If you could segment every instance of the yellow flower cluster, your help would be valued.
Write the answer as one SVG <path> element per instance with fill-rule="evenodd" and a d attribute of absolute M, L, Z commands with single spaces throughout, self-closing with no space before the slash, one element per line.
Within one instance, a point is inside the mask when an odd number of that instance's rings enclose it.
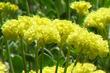
<path fill-rule="evenodd" d="M 78 12 L 76 13 L 83 14 L 84 15 L 89 13 L 89 12 L 88 8 L 89 10 L 92 6 L 89 2 L 81 1 L 74 1 L 76 2 L 72 2 L 70 5 L 71 8 L 76 10 Z"/>
<path fill-rule="evenodd" d="M 60 37 L 59 33 L 57 29 L 51 26 L 47 25 L 42 25 L 38 26 L 38 25 L 35 26 L 36 25 L 32 26 L 25 32 L 24 37 L 24 38 L 28 40 L 28 42 L 33 42 L 31 41 L 37 40 L 39 43 L 44 44 L 57 43 L 61 42 L 60 41 Z"/>
<path fill-rule="evenodd" d="M 61 39 L 61 43 L 65 43 L 65 42 L 67 38 L 70 33 L 75 31 L 76 30 L 80 29 L 78 25 L 75 24 L 70 21 L 66 20 L 59 20 L 57 19 L 53 20 L 53 24 L 52 22 L 53 26 L 55 26 L 59 32 Z"/>
<path fill-rule="evenodd" d="M 98 54 L 101 57 L 106 55 L 109 51 L 108 46 L 108 42 L 102 39 L 102 37 L 98 35 L 96 35 L 93 33 L 89 33 L 86 29 L 82 28 L 74 23 L 70 22 L 72 21 L 65 20 L 61 20 L 57 19 L 53 20 L 53 21 L 47 18 L 43 17 L 35 16 L 31 17 L 25 16 L 19 16 L 17 20 L 13 19 L 12 20 L 8 20 L 2 27 L 2 31 L 4 36 L 8 39 L 12 40 L 13 39 L 19 39 L 17 38 L 21 37 L 26 40 L 26 41 L 30 43 L 34 41 L 36 41 L 40 44 L 45 45 L 43 44 L 58 43 L 56 44 L 63 43 L 61 44 L 66 43 L 68 43 L 70 45 L 75 45 L 73 46 L 79 50 L 79 52 L 82 51 L 82 53 L 86 54 L 91 58 L 95 58 Z"/>
<path fill-rule="evenodd" d="M 66 20 L 61 20 L 57 19 L 53 20 L 53 21 L 47 18 L 38 16 L 28 17 L 30 16 L 19 16 L 17 20 L 14 19 L 10 20 L 7 21 L 7 23 L 6 21 L 2 27 L 2 31 L 4 35 L 7 39 L 19 39 L 17 38 L 22 37 L 26 40 L 31 43 L 32 42 L 36 40 L 37 41 L 42 43 L 43 41 L 44 45 L 46 43 L 50 43 L 54 42 L 55 43 L 61 43 L 59 42 L 63 43 L 65 42 L 69 34 L 74 31 L 80 29 L 80 27 L 79 26 L 75 24 L 70 21 Z"/>
<path fill-rule="evenodd" d="M 18 20 L 14 19 L 6 21 L 3 25 L 1 29 L 2 29 L 3 35 L 6 37 L 4 38 L 10 39 L 14 40 L 12 39 L 18 39 L 19 37 L 23 37 L 24 33 L 32 24 L 30 18 L 31 17 L 25 16 L 21 16 L 17 18 L 19 19 Z"/>
<path fill-rule="evenodd" d="M 98 30 L 102 29 L 106 29 L 104 28 L 107 27 L 110 22 L 110 8 L 100 8 L 96 11 L 92 11 L 94 12 L 89 13 L 84 22 L 85 27 L 94 27 L 98 29 Z"/>
<path fill-rule="evenodd" d="M 0 60 L 0 73 L 6 73 L 6 67 Z"/>
<path fill-rule="evenodd" d="M 97 70 L 96 66 L 90 63 L 77 63 L 75 67 L 74 64 L 70 64 L 72 65 L 68 66 L 67 71 L 66 73 L 107 73 L 102 70 Z M 44 73 L 55 73 L 55 66 L 51 67 L 44 67 L 43 72 Z M 64 68 L 60 67 L 58 69 L 58 73 L 64 73 Z M 32 70 L 28 73 L 34 73 L 36 72 Z M 40 73 L 40 72 L 39 71 L 39 73 Z"/>
<path fill-rule="evenodd" d="M 19 10 L 17 9 L 19 9 L 17 5 L 9 3 L 10 2 L 4 3 L 6 2 L 0 2 L 0 13 L 4 14 L 2 13 L 6 12 L 10 13 L 8 12 L 15 12 Z"/>
<path fill-rule="evenodd" d="M 67 73 L 107 73 L 102 70 L 97 70 L 96 66 L 90 63 L 77 63 L 75 67 L 74 64 L 71 64 L 67 69 Z M 74 67 L 73 68 L 73 66 L 74 66 Z"/>
<path fill-rule="evenodd" d="M 7 39 L 12 39 L 10 40 L 14 39 L 18 39 L 20 37 L 24 38 L 26 40 L 30 43 L 36 40 L 41 43 L 47 44 L 48 43 L 59 43 L 60 41 L 60 36 L 58 31 L 51 23 L 52 21 L 50 19 L 43 17 L 42 18 L 38 16 L 28 17 L 30 16 L 19 16 L 17 20 L 13 19 L 11 20 L 7 20 L 9 21 L 5 22 L 1 29 L 2 29 L 2 31 L 4 35 Z"/>
<path fill-rule="evenodd" d="M 33 19 L 33 24 L 40 25 L 49 25 L 53 22 L 49 19 L 44 17 L 36 16 L 38 15 L 34 16 L 33 15 L 32 21 Z"/>
<path fill-rule="evenodd" d="M 18 38 L 18 30 L 17 25 L 18 27 L 18 21 L 14 19 L 13 20 L 9 20 L 6 22 L 4 23 L 6 24 L 3 24 L 2 28 L 1 28 L 4 36 L 6 37 L 4 38 L 10 39 L 14 39 Z"/>
<path fill-rule="evenodd" d="M 44 67 L 43 72 L 44 73 L 55 73 L 56 66 L 52 66 L 54 67 Z M 58 73 L 63 73 L 64 69 L 62 67 L 58 67 Z"/>
<path fill-rule="evenodd" d="M 82 52 L 80 53 L 87 55 L 88 58 L 89 56 L 89 59 L 93 59 L 97 56 L 104 57 L 108 54 L 109 50 L 108 42 L 105 40 L 103 40 L 102 36 L 94 34 L 94 33 L 86 31 L 88 30 L 86 29 L 82 29 L 84 28 L 80 29 L 79 31 L 75 31 L 71 33 L 68 37 L 67 42 L 68 44 L 74 46 L 74 49 L 75 47 L 78 51 L 78 53 Z"/>

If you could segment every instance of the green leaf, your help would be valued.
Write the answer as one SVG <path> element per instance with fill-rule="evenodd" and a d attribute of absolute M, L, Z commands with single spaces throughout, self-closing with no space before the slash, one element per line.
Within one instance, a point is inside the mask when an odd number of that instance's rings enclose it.
<path fill-rule="evenodd" d="M 23 69 L 23 61 L 21 56 L 15 55 L 16 56 L 12 57 L 12 61 L 15 73 L 22 73 Z"/>

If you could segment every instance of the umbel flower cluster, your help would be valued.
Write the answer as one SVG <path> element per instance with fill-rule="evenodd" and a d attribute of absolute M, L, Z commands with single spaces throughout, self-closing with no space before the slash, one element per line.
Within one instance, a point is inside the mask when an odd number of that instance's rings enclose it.
<path fill-rule="evenodd" d="M 83 1 L 74 1 L 76 2 L 72 2 L 70 5 L 71 8 L 77 11 L 77 13 L 85 15 L 89 13 L 89 12 L 88 8 L 89 10 L 92 6 L 89 2 Z"/>
<path fill-rule="evenodd" d="M 90 63 L 77 63 L 75 67 L 74 64 L 69 65 L 67 69 L 67 73 L 107 73 L 102 70 L 97 70 L 96 66 Z M 44 73 L 55 73 L 55 66 L 51 67 L 44 67 L 43 72 Z M 64 73 L 64 68 L 60 67 L 58 69 L 58 73 Z M 36 72 L 32 70 L 28 73 L 36 73 Z"/>
<path fill-rule="evenodd" d="M 6 73 L 6 69 L 7 71 L 6 66 L 5 64 L 4 64 L 0 61 L 0 73 Z"/>
<path fill-rule="evenodd" d="M 19 16 L 21 17 L 17 17 L 19 18 L 15 20 L 16 19 L 9 20 L 5 23 L 4 24 L 2 27 L 2 32 L 5 38 L 11 40 L 13 40 L 21 38 L 25 39 L 28 43 L 31 43 L 35 41 L 38 41 L 38 44 L 40 44 L 44 45 L 50 43 L 48 44 L 53 43 L 55 43 L 59 45 L 60 44 L 65 43 L 69 45 L 70 46 L 72 46 L 78 50 L 78 54 L 81 50 L 82 54 L 83 54 L 87 56 L 91 59 L 93 59 L 98 56 L 103 57 L 105 57 L 108 53 L 109 52 L 108 43 L 105 39 L 104 41 L 103 38 L 99 35 L 97 35 L 93 33 L 89 32 L 84 28 L 82 28 L 76 24 L 71 22 L 72 21 L 64 20 L 58 20 L 60 19 L 51 20 L 47 18 L 43 17 L 35 16 L 31 17 L 25 16 Z"/>
<path fill-rule="evenodd" d="M 106 56 L 109 51 L 108 47 L 109 49 L 108 42 L 105 40 L 103 40 L 102 36 L 94 34 L 93 32 L 89 32 L 85 29 L 81 29 L 78 31 L 72 32 L 68 37 L 67 42 L 68 44 L 74 46 L 81 55 L 81 53 L 84 54 L 91 59 L 93 59 L 97 56 L 103 57 Z"/>
<path fill-rule="evenodd" d="M 1 15 L 5 15 L 7 12 L 10 13 L 16 13 L 18 10 L 19 9 L 17 5 L 9 3 L 10 2 L 4 3 L 6 2 L 0 2 L 0 13 Z"/>
<path fill-rule="evenodd" d="M 100 8 L 96 11 L 93 11 L 87 15 L 87 16 L 84 22 L 86 28 L 87 26 L 88 28 L 91 27 L 97 28 L 99 30 L 105 29 L 107 26 L 108 28 L 108 26 L 110 22 L 110 8 Z"/>

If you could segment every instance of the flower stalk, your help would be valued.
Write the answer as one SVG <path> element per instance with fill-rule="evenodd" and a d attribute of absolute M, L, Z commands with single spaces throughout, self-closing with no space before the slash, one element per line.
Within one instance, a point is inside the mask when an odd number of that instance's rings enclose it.
<path fill-rule="evenodd" d="M 11 73 L 15 73 L 14 70 L 12 60 L 10 55 L 11 55 L 10 49 L 8 47 L 8 42 L 10 41 L 6 40 L 5 42 L 6 44 L 6 48 L 7 50 L 9 63 L 10 67 Z"/>
<path fill-rule="evenodd" d="M 20 39 L 20 45 L 22 56 L 23 60 L 24 68 L 25 73 L 27 73 L 27 66 L 25 54 L 25 50 L 22 37 Z"/>

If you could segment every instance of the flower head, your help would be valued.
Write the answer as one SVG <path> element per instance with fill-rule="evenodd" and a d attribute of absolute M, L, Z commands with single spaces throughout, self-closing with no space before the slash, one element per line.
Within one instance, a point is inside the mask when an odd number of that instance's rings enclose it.
<path fill-rule="evenodd" d="M 43 72 L 44 73 L 55 73 L 56 66 L 52 66 L 54 67 L 44 67 Z M 58 67 L 58 73 L 63 73 L 64 69 L 62 67 Z"/>
<path fill-rule="evenodd" d="M 78 12 L 76 13 L 83 14 L 84 14 L 84 15 L 88 13 L 89 12 L 88 9 L 89 9 L 93 6 L 88 2 L 82 1 L 75 1 L 77 2 L 72 2 L 70 6 L 71 8 L 76 10 Z"/>
<path fill-rule="evenodd" d="M 98 30 L 102 29 L 106 29 L 104 28 L 107 27 L 107 26 L 110 22 L 110 8 L 100 8 L 96 11 L 91 11 L 93 12 L 89 13 L 84 22 L 86 28 L 87 27 L 93 27 L 98 29 Z"/>
<path fill-rule="evenodd" d="M 45 17 L 41 17 L 36 15 L 37 16 L 33 16 L 32 18 L 33 24 L 38 25 L 49 25 L 53 22 L 51 20 Z"/>
<path fill-rule="evenodd" d="M 101 70 L 97 70 L 97 67 L 94 65 L 90 63 L 79 63 L 79 61 L 76 65 L 75 67 L 74 64 L 70 64 L 72 65 L 68 66 L 67 71 L 67 73 L 107 73 Z"/>
<path fill-rule="evenodd" d="M 0 2 L 0 14 L 2 18 L 8 18 L 6 16 L 10 17 L 9 16 L 11 17 L 16 16 L 17 11 L 18 13 L 19 7 L 17 5 L 13 4 L 12 4 L 9 2 L 4 3 L 6 2 Z"/>
<path fill-rule="evenodd" d="M 1 29 L 2 29 L 2 32 L 6 39 L 17 39 L 18 37 L 18 25 L 19 25 L 17 20 L 13 19 L 11 20 L 9 20 L 4 23 Z"/>
<path fill-rule="evenodd" d="M 78 31 L 72 32 L 68 37 L 67 42 L 68 44 L 74 46 L 74 48 L 78 49 L 78 52 L 82 52 L 81 53 L 86 55 L 91 59 L 93 59 L 97 56 L 104 57 L 108 54 L 109 50 L 108 42 L 106 40 L 102 40 L 104 39 L 99 35 L 97 35 L 91 32 L 89 32 L 85 29 L 81 29 Z"/>
<path fill-rule="evenodd" d="M 60 41 L 60 37 L 59 33 L 57 29 L 51 26 L 47 25 L 43 25 L 37 26 L 39 25 L 34 25 L 30 27 L 25 33 L 24 38 L 28 40 L 30 43 L 36 40 L 39 42 L 46 44 L 47 43 L 59 43 Z"/>
<path fill-rule="evenodd" d="M 24 35 L 24 32 L 28 30 L 28 28 L 29 28 L 33 25 L 32 22 L 32 18 L 28 16 L 19 16 L 18 19 L 19 24 L 18 27 L 18 32 L 21 37 L 25 36 Z"/>
<path fill-rule="evenodd" d="M 55 29 L 56 27 L 59 32 L 61 39 L 61 43 L 64 43 L 66 40 L 69 34 L 79 28 L 77 28 L 78 26 L 74 24 L 70 21 L 66 20 L 61 20 L 55 19 L 52 24 L 53 24 L 54 27 L 55 25 Z"/>
<path fill-rule="evenodd" d="M 5 73 L 6 72 L 6 68 L 5 64 L 3 64 L 0 60 L 0 73 Z"/>

